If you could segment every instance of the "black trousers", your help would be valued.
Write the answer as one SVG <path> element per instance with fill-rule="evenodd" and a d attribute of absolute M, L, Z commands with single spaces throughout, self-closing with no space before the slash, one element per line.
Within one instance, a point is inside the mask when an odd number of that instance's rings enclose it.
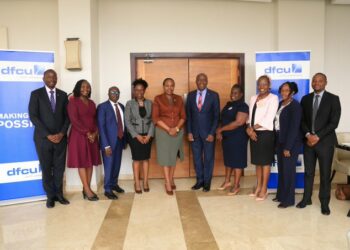
<path fill-rule="evenodd" d="M 332 163 L 333 159 L 334 149 L 334 144 L 325 142 L 321 142 L 312 147 L 310 147 L 305 144 L 304 151 L 304 161 L 305 167 L 304 186 L 305 184 L 304 191 L 303 200 L 307 202 L 311 200 L 312 193 L 315 173 L 315 168 L 317 159 L 319 163 L 320 177 L 320 183 L 319 198 L 322 205 L 328 205 L 330 200 L 331 185 L 330 180 Z"/>
<path fill-rule="evenodd" d="M 48 198 L 53 198 L 58 195 L 63 195 L 63 177 L 65 168 L 67 140 L 65 136 L 60 143 L 56 144 L 51 142 L 47 139 L 35 139 L 36 150 L 37 152 L 42 171 L 42 178 L 43 186 Z"/>
<path fill-rule="evenodd" d="M 295 188 L 296 170 L 296 166 L 298 157 L 301 147 L 301 143 L 296 143 L 290 152 L 291 156 L 286 158 L 283 153 L 284 148 L 285 144 L 278 143 L 276 153 L 277 151 L 278 167 L 278 185 L 276 197 L 279 201 L 285 205 L 295 205 Z"/>

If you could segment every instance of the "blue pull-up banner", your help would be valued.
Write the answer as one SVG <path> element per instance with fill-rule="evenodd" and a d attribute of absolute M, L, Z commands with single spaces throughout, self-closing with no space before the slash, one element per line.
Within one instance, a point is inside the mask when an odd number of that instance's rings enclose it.
<path fill-rule="evenodd" d="M 42 78 L 44 71 L 54 66 L 54 52 L 19 51 L 0 50 L 0 205 L 4 205 L 41 199 L 46 197 L 43 189 L 41 177 L 41 170 L 37 156 L 33 139 L 34 126 L 30 121 L 28 111 L 28 106 L 30 95 L 33 90 L 43 86 Z"/>
<path fill-rule="evenodd" d="M 278 90 L 281 84 L 287 81 L 293 81 L 297 83 L 299 92 L 293 97 L 299 101 L 299 102 L 304 95 L 309 94 L 310 76 L 310 51 L 292 51 L 280 52 L 256 52 L 256 80 L 262 75 L 268 75 L 271 79 L 271 92 L 278 95 Z M 303 191 L 304 185 L 304 167 L 302 149 L 299 156 L 296 168 L 296 191 Z M 277 189 L 278 178 L 277 157 L 271 168 L 271 173 L 268 187 L 271 191 Z"/>

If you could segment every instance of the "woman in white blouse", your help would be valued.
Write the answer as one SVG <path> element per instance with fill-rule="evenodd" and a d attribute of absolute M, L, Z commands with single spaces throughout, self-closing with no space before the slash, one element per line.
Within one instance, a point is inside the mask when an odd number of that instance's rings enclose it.
<path fill-rule="evenodd" d="M 249 108 L 250 109 L 249 116 L 249 123 L 246 131 L 250 139 L 251 163 L 256 165 L 257 186 L 254 192 L 250 196 L 255 196 L 257 201 L 262 201 L 266 199 L 268 194 L 267 191 L 267 186 L 270 174 L 270 167 L 274 159 L 274 141 L 275 137 L 273 129 L 274 129 L 274 120 L 278 107 L 279 103 L 277 95 L 270 93 L 271 82 L 269 77 L 266 75 L 262 75 L 257 80 L 259 94 L 251 97 Z"/>

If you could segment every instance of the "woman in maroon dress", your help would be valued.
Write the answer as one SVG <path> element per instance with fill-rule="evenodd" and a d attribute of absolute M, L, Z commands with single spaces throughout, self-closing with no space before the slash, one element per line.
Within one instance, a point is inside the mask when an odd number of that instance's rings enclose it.
<path fill-rule="evenodd" d="M 88 81 L 84 80 L 79 80 L 76 84 L 73 91 L 74 97 L 71 98 L 68 105 L 68 113 L 71 123 L 71 128 L 68 139 L 68 160 L 67 164 L 69 168 L 78 168 L 79 175 L 83 185 L 83 198 L 92 201 L 97 201 L 98 199 L 97 195 L 91 190 L 91 181 L 93 170 L 93 166 L 97 166 L 101 164 L 101 160 L 99 152 L 98 137 L 98 130 L 96 120 L 96 104 L 90 99 L 91 93 L 91 87 Z"/>

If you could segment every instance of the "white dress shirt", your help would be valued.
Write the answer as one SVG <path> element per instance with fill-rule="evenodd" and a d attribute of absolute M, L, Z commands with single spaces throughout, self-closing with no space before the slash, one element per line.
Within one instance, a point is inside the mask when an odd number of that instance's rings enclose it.
<path fill-rule="evenodd" d="M 115 103 L 111 101 L 110 102 L 113 108 L 113 112 L 114 111 L 117 122 L 119 123 L 121 121 L 118 121 L 118 118 L 116 113 L 115 104 L 118 104 L 118 107 L 122 121 L 121 120 L 123 130 L 124 132 L 124 113 L 120 106 L 118 102 L 116 103 Z"/>
<path fill-rule="evenodd" d="M 255 113 L 255 115 L 254 124 L 258 124 L 262 127 L 257 129 L 255 130 L 266 130 L 273 131 L 274 125 L 274 120 L 278 107 L 279 103 L 277 95 L 275 95 L 271 93 L 269 93 L 269 95 L 262 99 L 257 102 L 257 107 Z M 251 125 L 252 119 L 253 108 L 257 99 L 258 95 L 256 95 L 251 97 L 250 101 L 249 110 L 249 122 Z"/>
<path fill-rule="evenodd" d="M 115 104 L 117 104 L 120 114 L 122 121 L 121 120 L 123 130 L 124 132 L 124 113 L 119 104 L 118 102 L 116 103 L 113 102 L 109 100 L 109 101 L 112 106 L 117 122 L 119 123 L 121 121 L 118 121 L 117 112 L 116 114 Z M 110 148 L 110 146 L 106 146 L 105 149 Z"/>
<path fill-rule="evenodd" d="M 49 88 L 45 85 L 45 88 L 48 95 L 50 101 L 51 95 L 50 91 L 54 91 L 53 96 L 54 96 L 55 104 L 56 102 L 56 88 L 51 89 Z"/>
<path fill-rule="evenodd" d="M 277 111 L 274 121 L 274 127 L 276 131 L 279 131 L 280 129 L 280 122 L 279 118 L 284 108 L 290 104 L 292 102 L 290 102 L 286 105 L 281 105 L 280 109 Z"/>
<path fill-rule="evenodd" d="M 202 98 L 202 106 L 203 106 L 207 92 L 207 88 L 205 88 L 205 89 L 201 91 L 197 89 L 196 99 L 196 103 L 198 107 L 198 100 L 201 92 Z"/>
<path fill-rule="evenodd" d="M 316 99 L 316 95 L 319 95 L 318 100 L 318 106 L 319 108 L 324 92 L 325 92 L 323 89 L 323 91 L 317 94 L 318 93 L 314 92 L 313 102 L 313 106 Z"/>

